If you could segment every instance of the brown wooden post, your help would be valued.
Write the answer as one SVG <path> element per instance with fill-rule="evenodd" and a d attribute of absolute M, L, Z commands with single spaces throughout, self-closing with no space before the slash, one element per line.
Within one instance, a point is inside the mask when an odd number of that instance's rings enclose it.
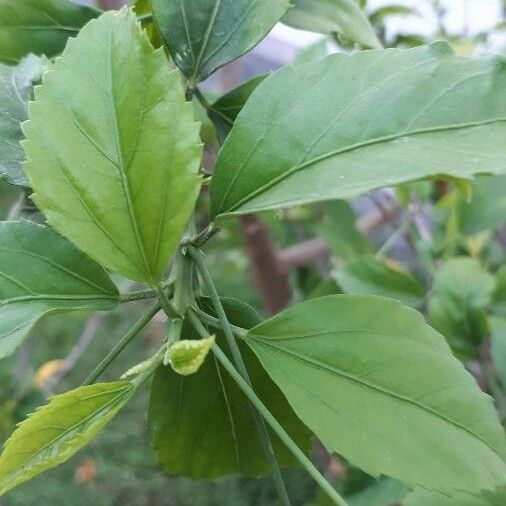
<path fill-rule="evenodd" d="M 252 215 L 247 215 L 241 218 L 243 232 L 245 240 L 245 247 L 250 259 L 251 269 L 253 280 L 261 296 L 265 310 L 270 314 L 275 314 L 288 305 L 292 296 L 288 274 L 279 268 L 278 255 L 278 249 L 273 243 L 267 226 L 256 217 Z"/>

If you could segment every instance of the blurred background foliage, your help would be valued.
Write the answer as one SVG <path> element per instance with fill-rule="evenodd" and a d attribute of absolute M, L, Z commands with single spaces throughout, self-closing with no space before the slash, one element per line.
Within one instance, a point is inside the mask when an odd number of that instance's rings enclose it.
<path fill-rule="evenodd" d="M 493 395 L 500 417 L 506 420 L 506 176 L 466 182 L 423 182 L 380 191 L 350 203 L 340 201 L 271 213 L 255 218 L 230 221 L 208 248 L 207 258 L 221 294 L 245 301 L 267 314 L 293 302 L 330 293 L 378 294 L 396 298 L 424 313 L 431 324 L 444 334 L 455 353 L 477 379 L 483 389 Z M 51 505 L 148 506 L 269 506 L 278 503 L 270 478 L 254 480 L 232 476 L 209 482 L 168 476 L 158 464 L 150 445 L 146 419 L 148 390 L 141 391 L 94 442 L 71 461 L 14 490 L 0 501 L 1 506 Z M 124 331 L 141 315 L 146 304 L 140 301 L 104 316 L 68 315 L 43 320 L 16 355 L 4 361 L 0 370 L 0 439 L 4 441 L 16 424 L 50 395 L 78 386 Z M 374 27 L 386 47 L 410 47 L 446 37 L 460 54 L 471 54 L 504 51 L 506 2 L 494 11 L 497 18 L 484 29 L 465 22 L 455 27 L 451 1 L 362 2 Z M 224 69 L 206 83 L 205 91 L 210 100 L 250 78 L 291 61 L 305 62 L 324 57 L 329 52 L 354 50 L 348 42 L 335 37 L 315 36 L 282 28 L 281 35 L 268 38 L 253 53 Z M 469 498 L 450 502 L 422 494 L 413 494 L 395 480 L 374 480 L 336 457 L 327 455 L 316 441 L 313 453 L 317 464 L 354 506 L 433 505 L 492 506 L 506 503 L 500 496 L 469 503 Z M 125 369 L 151 354 L 163 338 L 163 322 L 161 316 L 120 356 L 103 379 L 117 378 Z M 294 506 L 323 506 L 328 504 L 304 471 L 297 469 L 284 471 Z M 40 219 L 28 200 L 15 188 L 0 182 L 0 214 L 2 219 L 25 218 Z M 217 148 L 217 136 L 201 108 L 196 107 L 196 115 L 203 121 L 202 136 L 206 144 L 205 166 L 211 169 Z M 208 204 L 203 198 L 198 216 L 204 223 Z M 272 261 L 283 267 L 272 275 Z M 128 286 L 126 280 L 116 279 L 120 286 Z"/>

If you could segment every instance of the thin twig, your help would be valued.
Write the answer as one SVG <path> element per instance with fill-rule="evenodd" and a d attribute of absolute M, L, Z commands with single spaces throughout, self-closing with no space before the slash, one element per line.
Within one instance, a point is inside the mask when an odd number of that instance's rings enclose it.
<path fill-rule="evenodd" d="M 230 361 L 223 351 L 215 344 L 212 349 L 213 353 L 218 361 L 229 374 L 265 421 L 271 428 L 294 456 L 318 484 L 333 502 L 336 506 L 348 506 L 347 503 L 318 470 L 311 461 L 293 440 L 256 394 L 252 388 Z M 207 331 L 196 315 L 190 311 L 190 318 L 195 328 L 202 338 L 207 337 Z"/>
<path fill-rule="evenodd" d="M 78 362 L 94 339 L 99 325 L 105 319 L 105 314 L 99 313 L 92 316 L 86 323 L 82 333 L 76 342 L 70 353 L 66 357 L 56 373 L 48 379 L 46 383 L 43 387 L 47 393 L 53 392 L 57 386 L 68 373 L 74 369 Z"/>
<path fill-rule="evenodd" d="M 132 326 L 130 330 L 123 336 L 106 356 L 98 365 L 83 383 L 83 385 L 88 385 L 94 383 L 105 370 L 140 332 L 145 327 L 146 327 L 154 316 L 161 308 L 161 304 L 156 304 Z"/>
<path fill-rule="evenodd" d="M 289 273 L 295 269 L 309 264 L 330 254 L 331 250 L 327 242 L 322 238 L 316 237 L 289 247 L 279 250 L 277 254 L 278 270 L 285 273 Z M 376 209 L 360 217 L 356 222 L 356 227 L 362 234 L 367 235 L 380 227 L 397 215 L 399 211 L 398 205 L 391 203 L 383 203 L 381 211 Z"/>
<path fill-rule="evenodd" d="M 196 307 L 189 308 L 200 320 L 209 325 L 217 329 L 221 329 L 222 327 L 220 321 L 216 318 L 208 314 L 200 309 Z M 236 336 L 241 338 L 244 337 L 248 330 L 236 326 L 229 323 L 230 326 L 233 332 Z"/>
<path fill-rule="evenodd" d="M 20 216 L 24 206 L 25 199 L 25 195 L 23 192 L 20 196 L 14 203 L 11 207 L 7 216 L 7 221 L 13 221 L 17 220 Z"/>
<path fill-rule="evenodd" d="M 204 262 L 202 252 L 198 249 L 190 245 L 188 251 L 199 272 L 204 284 L 209 292 L 211 300 L 224 333 L 236 367 L 244 381 L 251 387 L 251 380 L 240 350 L 225 312 L 218 293 L 210 274 Z M 281 502 L 286 506 L 290 506 L 290 502 L 283 479 L 279 465 L 272 444 L 271 439 L 264 421 L 253 405 L 252 410 L 254 419 L 265 455 L 270 464 L 273 475 L 275 485 Z M 190 316 L 195 322 L 195 314 L 190 312 Z"/>

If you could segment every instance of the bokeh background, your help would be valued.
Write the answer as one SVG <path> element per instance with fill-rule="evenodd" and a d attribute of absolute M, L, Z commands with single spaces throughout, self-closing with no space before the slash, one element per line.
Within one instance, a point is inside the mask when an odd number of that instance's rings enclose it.
<path fill-rule="evenodd" d="M 251 480 L 233 476 L 209 482 L 168 476 L 159 466 L 151 446 L 146 422 L 147 394 L 146 389 L 134 398 L 97 439 L 69 462 L 16 489 L 0 501 L 1 506 L 53 505 L 58 506 L 244 506 L 276 504 L 275 492 L 269 479 Z M 0 440 L 4 440 L 22 418 L 51 395 L 77 386 L 111 347 L 115 341 L 145 309 L 144 303 L 140 302 L 105 315 L 64 315 L 46 319 L 38 325 L 18 353 L 1 364 L 0 371 Z M 506 4 L 498 0 L 369 0 L 365 8 L 386 46 L 410 47 L 440 38 L 449 40 L 457 52 L 469 55 L 502 52 L 506 49 L 505 13 Z M 326 53 L 351 49 L 316 34 L 297 31 L 280 24 L 253 52 L 219 72 L 204 87 L 209 96 L 217 96 L 253 76 L 295 61 L 320 57 Z M 208 257 L 221 294 L 245 300 L 265 313 L 274 310 L 279 301 L 267 300 L 255 276 L 248 248 L 247 224 L 235 221 L 214 241 Z M 273 241 L 279 248 L 310 237 L 323 231 L 314 211 L 303 208 L 261 217 Z M 164 322 L 159 316 L 104 375 L 104 379 L 114 379 L 130 366 L 148 356 L 164 337 Z M 336 480 L 343 491 L 349 495 L 371 480 L 360 472 L 348 469 L 344 480 L 342 462 L 328 457 L 316 443 L 313 456 L 330 478 Z M 285 473 L 294 506 L 319 504 L 315 486 L 302 470 L 294 469 Z M 30 213 L 16 189 L 0 182 L 0 215 L 4 220 L 20 212 Z M 393 194 L 387 190 L 354 202 L 354 210 L 362 217 L 389 209 Z M 292 299 L 302 298 L 313 285 L 314 270 L 301 268 L 289 280 Z M 395 231 L 395 226 L 386 220 L 372 232 L 372 239 L 380 244 Z M 216 147 L 209 124 L 202 129 L 208 144 L 207 162 L 210 166 Z M 101 7 L 119 5 L 121 1 L 102 0 Z M 316 273 L 326 269 L 326 265 L 316 265 Z M 116 280 L 125 289 L 129 288 L 125 280 Z M 402 240 L 396 254 L 403 256 Z M 81 0 L 81 3 L 93 4 L 92 0 Z M 349 503 L 357 506 L 364 503 L 358 501 Z"/>

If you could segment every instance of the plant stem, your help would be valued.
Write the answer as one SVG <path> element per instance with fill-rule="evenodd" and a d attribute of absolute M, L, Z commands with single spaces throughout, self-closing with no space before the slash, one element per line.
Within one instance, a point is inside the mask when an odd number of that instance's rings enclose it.
<path fill-rule="evenodd" d="M 203 311 L 199 308 L 193 306 L 191 309 L 201 321 L 217 329 L 222 329 L 220 321 L 216 318 Z M 229 323 L 230 326 L 234 335 L 240 338 L 243 338 L 247 332 L 247 330 Z"/>
<path fill-rule="evenodd" d="M 193 87 L 189 85 L 186 89 L 185 96 L 186 101 L 191 102 L 193 99 L 194 93 L 194 89 Z"/>
<path fill-rule="evenodd" d="M 153 317 L 161 308 L 161 304 L 156 304 L 132 326 L 130 330 L 124 335 L 98 365 L 83 383 L 83 385 L 88 385 L 93 384 L 104 371 L 138 334 L 150 321 Z"/>
<path fill-rule="evenodd" d="M 163 356 L 165 352 L 165 346 L 162 346 L 153 356 L 144 363 L 146 368 L 146 369 L 139 373 L 137 376 L 129 380 L 135 385 L 136 391 L 147 382 L 152 376 L 158 367 L 162 364 L 163 360 Z"/>
<path fill-rule="evenodd" d="M 212 221 L 203 231 L 198 234 L 183 241 L 182 244 L 184 246 L 191 244 L 197 247 L 201 247 L 210 239 L 217 233 L 219 232 L 219 227 L 218 229 Z"/>
<path fill-rule="evenodd" d="M 139 300 L 155 298 L 159 295 L 159 289 L 149 289 L 147 290 L 142 290 L 121 294 L 119 296 L 119 301 L 123 303 L 128 302 Z M 165 294 L 168 288 L 173 289 L 173 281 L 165 281 L 160 284 L 163 289 Z"/>
<path fill-rule="evenodd" d="M 106 313 L 96 313 L 85 324 L 82 334 L 77 340 L 73 348 L 63 361 L 62 366 L 58 368 L 57 372 L 44 383 L 44 390 L 49 394 L 55 391 L 55 388 L 62 380 L 77 364 L 86 351 L 96 335 L 99 324 L 104 318 Z"/>
<path fill-rule="evenodd" d="M 348 506 L 346 502 L 325 478 L 292 439 L 256 394 L 252 388 L 240 374 L 216 343 L 212 349 L 216 358 L 227 371 L 244 394 L 250 401 L 272 429 L 300 463 L 337 506 Z M 189 312 L 190 318 L 195 328 L 203 338 L 207 337 L 207 331 L 194 312 Z"/>
<path fill-rule="evenodd" d="M 204 109 L 209 113 L 213 113 L 218 116 L 222 118 L 225 122 L 231 126 L 234 124 L 234 120 L 218 109 L 213 106 L 206 98 L 196 85 L 193 90 L 194 95 L 198 100 Z"/>
<path fill-rule="evenodd" d="M 124 294 L 120 294 L 119 298 L 120 302 L 129 302 L 138 300 L 149 299 L 154 298 L 158 296 L 158 291 L 152 289 L 150 290 L 144 290 L 126 293 Z"/>
<path fill-rule="evenodd" d="M 8 221 L 14 221 L 18 220 L 20 216 L 25 202 L 26 196 L 25 192 L 22 192 L 18 198 L 13 204 L 10 209 L 6 219 Z"/>
<path fill-rule="evenodd" d="M 492 363 L 490 355 L 490 340 L 488 339 L 479 347 L 478 352 L 480 359 L 480 365 L 493 398 L 501 421 L 506 420 L 506 398 L 505 393 L 500 384 L 497 380 L 497 376 Z"/>
<path fill-rule="evenodd" d="M 236 342 L 232 329 L 225 312 L 213 281 L 203 259 L 201 251 L 189 244 L 188 250 L 209 292 L 213 305 L 226 338 L 236 367 L 246 384 L 251 387 L 251 381 L 238 345 Z M 290 502 L 279 466 L 266 425 L 256 409 L 252 408 L 254 418 L 265 454 L 270 464 L 273 474 L 274 481 L 282 504 L 289 506 Z M 193 315 L 192 321 L 196 320 L 200 323 L 193 313 L 189 313 L 191 318 Z"/>
<path fill-rule="evenodd" d="M 209 292 L 210 297 L 215 310 L 221 327 L 225 335 L 229 347 L 232 354 L 235 365 L 243 377 L 249 382 L 249 376 L 239 348 L 235 340 L 234 334 L 223 307 L 220 298 L 210 274 L 204 262 L 201 251 L 189 244 L 188 250 L 200 274 L 205 285 Z"/>
<path fill-rule="evenodd" d="M 162 308 L 166 314 L 168 318 L 173 319 L 177 319 L 181 317 L 175 308 L 174 308 L 169 299 L 162 284 L 157 285 L 157 292 L 159 301 Z"/>
<path fill-rule="evenodd" d="M 194 288 L 193 284 L 194 276 L 194 263 L 183 253 L 182 248 L 178 248 L 175 258 L 173 271 L 174 281 L 174 293 L 172 299 L 172 305 L 178 314 L 179 318 L 171 318 L 168 330 L 167 341 L 168 345 L 166 354 L 164 358 L 164 365 L 169 365 L 170 361 L 169 352 L 170 346 L 180 340 L 183 327 L 183 320 L 189 307 L 193 304 L 194 298 Z"/>
<path fill-rule="evenodd" d="M 406 218 L 404 222 L 400 225 L 384 243 L 378 250 L 375 255 L 376 258 L 380 258 L 390 251 L 395 244 L 402 236 L 408 228 L 410 223 L 409 218 Z"/>
<path fill-rule="evenodd" d="M 211 104 L 210 104 L 197 86 L 193 90 L 195 96 L 201 104 L 206 110 L 211 110 L 212 108 Z"/>
<path fill-rule="evenodd" d="M 256 395 L 249 385 L 243 379 L 233 365 L 219 347 L 216 344 L 213 348 L 213 352 L 218 360 L 236 382 L 243 392 L 253 404 L 273 430 L 301 464 L 315 480 L 322 489 L 337 506 L 348 506 L 346 502 L 318 470 L 311 461 L 297 445 Z"/>

